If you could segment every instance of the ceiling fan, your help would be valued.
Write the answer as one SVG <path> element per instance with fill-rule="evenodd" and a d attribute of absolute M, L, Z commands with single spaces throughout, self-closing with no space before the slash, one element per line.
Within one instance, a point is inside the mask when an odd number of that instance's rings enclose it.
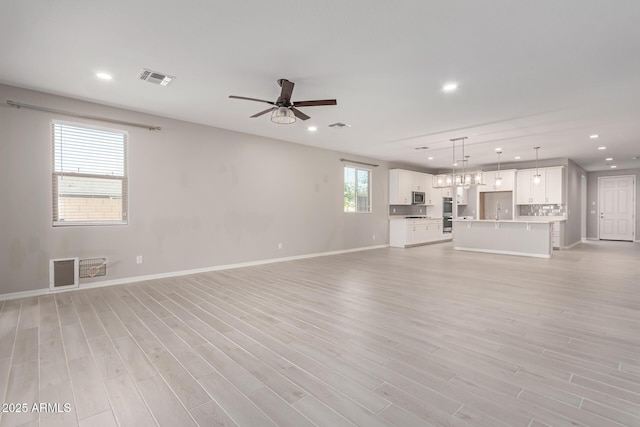
<path fill-rule="evenodd" d="M 275 102 L 260 99 L 238 96 L 230 95 L 229 98 L 247 100 L 261 102 L 274 106 L 265 110 L 255 114 L 249 117 L 254 118 L 272 112 L 271 119 L 273 122 L 281 124 L 289 124 L 295 122 L 296 117 L 302 120 L 308 120 L 310 117 L 297 108 L 302 107 L 332 105 L 337 105 L 336 99 L 323 100 L 301 101 L 292 102 L 291 97 L 295 84 L 287 79 L 280 79 L 276 81 L 282 89 L 280 95 Z"/>

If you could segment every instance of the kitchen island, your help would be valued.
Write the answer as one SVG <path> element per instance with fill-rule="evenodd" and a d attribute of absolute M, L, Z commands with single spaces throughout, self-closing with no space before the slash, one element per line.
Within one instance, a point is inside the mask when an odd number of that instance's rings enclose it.
<path fill-rule="evenodd" d="M 552 229 L 552 222 L 539 217 L 532 217 L 532 219 L 498 220 L 455 220 L 453 229 L 454 249 L 459 250 L 545 258 L 550 258 L 553 252 Z"/>

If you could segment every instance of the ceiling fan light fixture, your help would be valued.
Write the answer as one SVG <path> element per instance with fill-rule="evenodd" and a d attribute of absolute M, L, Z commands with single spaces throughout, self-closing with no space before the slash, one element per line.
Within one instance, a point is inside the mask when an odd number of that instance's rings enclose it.
<path fill-rule="evenodd" d="M 277 124 L 291 124 L 295 122 L 296 118 L 292 110 L 286 107 L 279 107 L 273 111 L 271 117 L 271 121 Z"/>

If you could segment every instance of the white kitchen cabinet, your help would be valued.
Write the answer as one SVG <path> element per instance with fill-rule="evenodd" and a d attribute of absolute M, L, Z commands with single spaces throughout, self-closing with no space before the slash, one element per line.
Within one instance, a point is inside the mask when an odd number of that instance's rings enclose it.
<path fill-rule="evenodd" d="M 467 205 L 468 201 L 468 190 L 462 187 L 456 187 L 456 204 L 459 205 Z"/>
<path fill-rule="evenodd" d="M 527 205 L 533 203 L 532 190 L 532 185 L 533 174 L 535 174 L 535 169 L 534 171 L 528 170 L 518 170 L 516 177 L 516 205 Z"/>
<path fill-rule="evenodd" d="M 442 227 L 442 223 L 439 219 L 438 221 L 432 221 L 427 224 L 427 241 L 430 242 L 438 241 L 443 239 Z"/>
<path fill-rule="evenodd" d="M 561 233 L 562 223 L 560 222 L 553 222 L 552 225 L 552 245 L 554 249 L 560 249 L 561 247 Z"/>
<path fill-rule="evenodd" d="M 389 204 L 394 205 L 412 205 L 412 195 L 413 177 L 410 171 L 408 171 L 397 169 L 389 170 Z"/>
<path fill-rule="evenodd" d="M 444 187 L 446 188 L 442 188 L 442 193 L 441 191 L 442 197 L 446 197 L 451 198 L 453 197 L 453 192 L 455 187 Z"/>
<path fill-rule="evenodd" d="M 562 167 L 553 167 L 549 168 L 539 168 L 538 173 L 540 176 L 540 182 L 536 185 L 533 180 L 536 174 L 536 169 L 522 170 L 517 171 L 517 185 L 516 204 L 521 205 L 546 204 L 563 204 L 563 171 Z"/>
<path fill-rule="evenodd" d="M 400 169 L 393 169 L 389 171 L 389 205 L 412 205 L 412 192 L 425 192 L 425 204 L 429 205 L 433 203 L 432 190 L 432 175 Z"/>
<path fill-rule="evenodd" d="M 504 170 L 499 172 L 499 175 L 502 180 L 502 184 L 497 187 L 495 182 L 498 175 L 498 171 L 489 171 L 483 172 L 483 181 L 485 185 L 477 186 L 480 192 L 508 191 L 514 191 L 515 174 L 515 170 Z"/>
<path fill-rule="evenodd" d="M 451 239 L 451 237 L 448 233 L 446 236 L 442 233 L 442 219 L 428 219 L 394 219 L 390 220 L 390 246 L 403 248 L 410 246 L 419 245 Z"/>
<path fill-rule="evenodd" d="M 563 170 L 561 166 L 556 168 L 546 168 L 545 187 L 546 196 L 545 197 L 545 203 L 550 204 L 557 204 L 559 205 L 564 204 L 563 195 Z"/>
<path fill-rule="evenodd" d="M 424 189 L 425 195 L 425 205 L 432 205 L 436 204 L 438 192 L 432 187 L 433 175 L 428 174 L 424 174 L 425 176 L 425 185 Z"/>

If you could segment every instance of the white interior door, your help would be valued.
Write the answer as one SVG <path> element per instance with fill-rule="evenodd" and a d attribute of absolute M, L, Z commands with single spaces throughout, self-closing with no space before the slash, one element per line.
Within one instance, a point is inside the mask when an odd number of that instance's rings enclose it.
<path fill-rule="evenodd" d="M 635 176 L 620 176 L 616 177 L 599 177 L 599 207 L 600 211 L 599 228 L 599 238 L 602 240 L 616 240 L 633 241 L 634 237 L 635 205 L 634 201 L 635 187 Z"/>

